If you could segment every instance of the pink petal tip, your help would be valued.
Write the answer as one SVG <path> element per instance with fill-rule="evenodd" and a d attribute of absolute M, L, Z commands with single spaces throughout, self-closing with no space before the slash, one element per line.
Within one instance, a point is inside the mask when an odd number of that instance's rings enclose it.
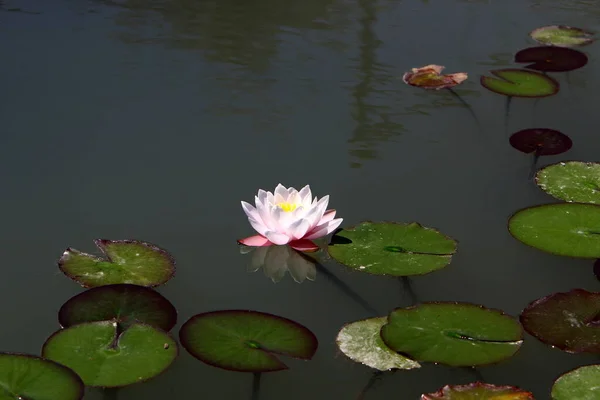
<path fill-rule="evenodd" d="M 298 239 L 300 240 L 290 241 L 289 246 L 296 250 L 303 252 L 314 252 L 318 250 L 319 250 L 319 246 L 310 240 L 306 239 Z"/>
<path fill-rule="evenodd" d="M 246 245 L 247 246 L 258 247 L 269 246 L 273 244 L 265 237 L 261 235 L 255 235 L 246 238 L 240 239 L 237 242 L 240 244 Z"/>

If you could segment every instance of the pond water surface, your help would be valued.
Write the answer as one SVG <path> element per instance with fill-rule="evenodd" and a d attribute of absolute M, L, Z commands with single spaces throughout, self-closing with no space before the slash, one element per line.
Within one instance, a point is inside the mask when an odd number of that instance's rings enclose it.
<path fill-rule="evenodd" d="M 0 12 L 0 96 L 1 252 L 3 261 L 0 350 L 38 354 L 45 339 L 58 328 L 57 308 L 82 289 L 59 272 L 55 262 L 67 246 L 94 253 L 93 238 L 146 240 L 169 250 L 177 260 L 177 276 L 158 290 L 179 308 L 179 326 L 193 314 L 212 310 L 244 308 L 282 315 L 308 326 L 319 338 L 319 350 L 311 362 L 289 361 L 290 370 L 263 375 L 260 399 L 358 399 L 374 372 L 338 352 L 334 339 L 344 323 L 374 315 L 343 290 L 338 279 L 364 298 L 381 315 L 413 301 L 397 279 L 362 274 L 330 262 L 325 264 L 331 275 L 317 271 L 316 279 L 297 284 L 288 273 L 276 284 L 262 271 L 248 272 L 251 256 L 240 254 L 236 239 L 253 234 L 239 201 L 252 201 L 257 189 L 273 190 L 278 183 L 299 188 L 309 183 L 316 196 L 331 195 L 330 204 L 348 227 L 363 220 L 419 221 L 459 240 L 459 251 L 447 269 L 411 279 L 418 301 L 466 301 L 501 309 L 516 317 L 529 302 L 552 293 L 577 288 L 599 290 L 589 261 L 550 256 L 514 241 L 506 229 L 508 216 L 520 208 L 554 201 L 527 179 L 531 158 L 510 148 L 504 125 L 504 98 L 479 86 L 479 76 L 492 69 L 512 66 L 514 52 L 534 44 L 527 34 L 539 25 L 562 24 L 597 30 L 600 24 L 600 2 L 571 0 L 441 1 L 355 0 L 3 0 Z M 557 129 L 571 136 L 574 146 L 567 154 L 542 158 L 541 165 L 568 159 L 598 161 L 600 114 L 596 109 L 600 101 L 599 44 L 583 48 L 591 60 L 585 68 L 555 77 L 564 85 L 559 95 L 538 101 L 515 99 L 511 105 L 508 133 L 535 126 Z M 120 390 L 121 399 L 249 399 L 253 376 L 214 368 L 197 361 L 183 350 L 172 368 L 152 381 Z M 591 356 L 566 354 L 527 336 L 521 350 L 511 360 L 478 369 L 488 383 L 516 385 L 548 400 L 553 379 L 570 369 L 599 360 Z M 421 369 L 385 374 L 365 395 L 365 399 L 415 399 L 446 384 L 470 383 L 478 378 L 468 370 L 425 364 Z M 443 64 L 448 72 L 469 72 L 469 79 L 456 90 L 472 106 L 482 128 L 450 93 L 426 91 L 403 84 L 402 73 L 427 64 Z M 85 398 L 101 398 L 96 391 Z"/>

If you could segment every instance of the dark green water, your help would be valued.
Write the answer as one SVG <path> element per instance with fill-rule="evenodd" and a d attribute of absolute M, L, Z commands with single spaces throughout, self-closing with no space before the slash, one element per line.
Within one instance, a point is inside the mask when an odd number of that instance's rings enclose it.
<path fill-rule="evenodd" d="M 527 180 L 530 158 L 510 148 L 504 128 L 504 98 L 480 87 L 479 76 L 491 69 L 511 66 L 514 52 L 533 44 L 527 33 L 538 26 L 559 23 L 595 30 L 599 29 L 600 5 L 593 1 L 507 1 L 247 0 L 4 0 L 0 14 L 0 146 L 2 271 L 0 350 L 38 353 L 45 338 L 58 328 L 56 313 L 61 304 L 81 289 L 59 272 L 55 262 L 67 246 L 93 252 L 93 238 L 134 238 L 156 243 L 172 252 L 178 263 L 177 276 L 160 290 L 179 310 L 180 324 L 196 313 L 218 309 L 245 308 L 283 315 L 307 326 L 317 334 L 321 346 L 312 362 L 290 362 L 291 370 L 262 377 L 260 399 L 356 399 L 372 377 L 372 370 L 348 360 L 335 348 L 335 336 L 344 323 L 374 315 L 346 294 L 331 276 L 317 272 L 315 282 L 296 283 L 288 274 L 276 285 L 262 272 L 247 272 L 251 256 L 240 255 L 235 240 L 253 234 L 238 202 L 251 201 L 259 187 L 271 191 L 278 182 L 299 188 L 309 183 L 317 196 L 328 195 L 346 227 L 362 220 L 416 221 L 439 229 L 460 241 L 458 253 L 449 268 L 412 280 L 419 301 L 447 300 L 476 302 L 517 316 L 530 301 L 554 292 L 578 288 L 599 290 L 589 262 L 556 257 L 525 247 L 511 238 L 506 228 L 507 218 L 519 208 L 553 201 Z M 567 159 L 598 161 L 600 113 L 595 110 L 600 101 L 599 45 L 584 47 L 591 61 L 585 68 L 557 76 L 564 88 L 559 95 L 537 102 L 514 99 L 508 132 L 531 127 L 549 127 L 567 133 L 575 143 L 569 154 L 541 158 L 540 165 Z M 151 382 L 121 390 L 118 399 L 245 399 L 251 396 L 252 376 L 208 367 L 183 352 L 171 369 Z M 552 350 L 530 336 L 514 359 L 478 370 L 488 383 L 516 385 L 534 392 L 538 399 L 548 399 L 553 380 L 564 372 L 599 359 Z M 470 383 L 478 378 L 464 369 L 427 365 L 419 370 L 384 376 L 364 399 L 415 399 L 446 384 Z M 383 314 L 412 301 L 398 280 L 365 275 L 328 263 L 329 270 Z M 447 92 L 427 92 L 403 84 L 402 72 L 431 63 L 445 65 L 448 72 L 469 72 L 470 78 L 457 89 L 482 122 L 480 131 L 466 108 Z"/>

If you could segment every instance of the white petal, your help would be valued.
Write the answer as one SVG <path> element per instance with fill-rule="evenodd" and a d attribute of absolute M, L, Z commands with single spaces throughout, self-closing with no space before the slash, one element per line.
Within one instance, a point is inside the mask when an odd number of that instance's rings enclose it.
<path fill-rule="evenodd" d="M 266 231 L 269 231 L 269 228 L 263 224 L 264 223 L 258 221 L 251 217 L 248 217 L 248 220 L 251 225 L 259 234 L 265 236 Z"/>
<path fill-rule="evenodd" d="M 340 219 L 335 219 L 324 224 L 316 227 L 305 236 L 304 239 L 314 239 L 322 237 L 327 235 L 332 232 L 340 225 L 343 220 L 342 218 L 338 218 Z"/>
<path fill-rule="evenodd" d="M 252 218 L 258 221 L 262 222 L 258 213 L 258 212 L 255 207 L 244 201 L 242 201 L 241 204 L 244 211 L 248 217 L 248 218 Z"/>
<path fill-rule="evenodd" d="M 257 211 L 263 224 L 264 225 L 270 229 L 268 230 L 277 230 L 277 226 L 276 221 L 274 221 L 271 215 L 270 209 L 268 205 L 265 205 L 259 202 L 258 204 L 257 202 Z"/>
<path fill-rule="evenodd" d="M 309 185 L 307 185 L 301 189 L 299 193 L 300 196 L 302 200 L 301 201 L 304 207 L 306 207 L 310 206 L 312 198 L 311 190 Z"/>
<path fill-rule="evenodd" d="M 320 220 L 317 225 L 321 225 L 332 220 L 335 216 L 336 214 L 336 210 L 332 209 L 328 210 L 326 210 L 324 214 Z"/>
<path fill-rule="evenodd" d="M 274 203 L 276 204 L 287 201 L 288 193 L 288 192 L 287 188 L 280 184 L 279 183 L 274 192 Z"/>
<path fill-rule="evenodd" d="M 289 232 L 294 239 L 302 239 L 310 227 L 310 225 L 308 221 L 304 219 L 303 219 L 296 221 L 289 226 Z"/>
<path fill-rule="evenodd" d="M 265 238 L 266 236 L 268 240 L 277 245 L 282 245 L 286 244 L 290 242 L 290 237 L 284 234 L 276 232 L 270 231 L 269 231 L 265 233 Z"/>
<path fill-rule="evenodd" d="M 259 189 L 258 194 L 256 197 L 263 204 L 267 204 L 265 203 L 269 193 L 261 189 Z M 256 204 L 256 200 L 255 198 L 255 202 Z"/>

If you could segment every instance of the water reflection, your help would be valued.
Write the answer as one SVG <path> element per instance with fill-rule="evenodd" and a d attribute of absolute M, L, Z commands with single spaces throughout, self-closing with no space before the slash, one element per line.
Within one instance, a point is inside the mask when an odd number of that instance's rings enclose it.
<path fill-rule="evenodd" d="M 248 272 L 256 272 L 262 268 L 265 275 L 275 283 L 281 281 L 288 270 L 293 280 L 298 283 L 302 283 L 307 279 L 314 282 L 317 273 L 315 263 L 309 258 L 304 256 L 287 245 L 279 246 L 274 246 L 257 247 L 253 248 L 242 246 L 240 251 L 244 254 L 251 253 L 251 262 L 248 268 Z"/>

